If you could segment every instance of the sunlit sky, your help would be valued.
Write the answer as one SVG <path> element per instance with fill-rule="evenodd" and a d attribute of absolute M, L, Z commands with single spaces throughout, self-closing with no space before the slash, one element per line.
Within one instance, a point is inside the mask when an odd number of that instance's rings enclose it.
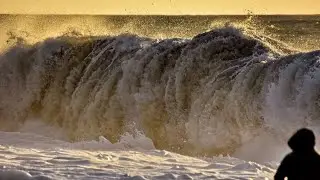
<path fill-rule="evenodd" d="M 164 14 L 168 15 L 191 14 L 245 14 L 249 11 L 251 11 L 255 14 L 320 14 L 320 0 L 0 0 L 0 13 L 21 14 Z"/>

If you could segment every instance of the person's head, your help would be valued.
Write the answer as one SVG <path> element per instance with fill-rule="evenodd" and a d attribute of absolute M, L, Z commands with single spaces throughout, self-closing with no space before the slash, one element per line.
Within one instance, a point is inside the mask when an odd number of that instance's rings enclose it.
<path fill-rule="evenodd" d="M 295 152 L 304 152 L 309 151 L 314 149 L 315 143 L 315 137 L 314 133 L 310 130 L 306 128 L 301 128 L 303 129 L 300 129 L 289 139 L 288 144 L 291 149 Z"/>

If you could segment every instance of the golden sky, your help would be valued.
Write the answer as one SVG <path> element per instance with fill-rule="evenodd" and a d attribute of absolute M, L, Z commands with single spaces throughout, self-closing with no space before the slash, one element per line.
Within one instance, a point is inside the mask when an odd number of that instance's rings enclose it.
<path fill-rule="evenodd" d="M 0 13 L 39 14 L 166 14 L 170 15 L 185 14 L 246 14 L 248 9 L 255 14 L 320 14 L 320 0 L 0 0 Z"/>

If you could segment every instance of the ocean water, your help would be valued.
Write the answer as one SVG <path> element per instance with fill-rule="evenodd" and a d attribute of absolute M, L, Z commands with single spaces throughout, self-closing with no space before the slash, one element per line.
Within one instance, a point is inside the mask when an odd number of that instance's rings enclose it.
<path fill-rule="evenodd" d="M 310 127 L 316 135 L 320 135 L 319 112 L 320 62 L 320 16 L 115 16 L 45 16 L 1 15 L 0 20 L 0 123 L 2 132 L 1 149 L 3 177 L 18 175 L 36 179 L 45 176 L 50 179 L 203 179 L 271 179 L 277 164 L 288 150 L 285 142 L 297 128 Z M 109 157 L 105 159 L 100 157 L 101 153 Z"/>

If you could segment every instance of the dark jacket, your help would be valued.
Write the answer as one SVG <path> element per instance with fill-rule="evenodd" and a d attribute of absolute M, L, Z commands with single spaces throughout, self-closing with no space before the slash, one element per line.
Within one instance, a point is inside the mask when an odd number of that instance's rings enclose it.
<path fill-rule="evenodd" d="M 299 130 L 289 139 L 288 144 L 293 151 L 287 155 L 283 160 L 280 165 L 274 177 L 275 180 L 283 180 L 286 176 L 290 180 L 307 180 L 320 179 L 320 157 L 314 149 L 315 143 L 315 137 L 312 131 L 304 128 Z"/>

